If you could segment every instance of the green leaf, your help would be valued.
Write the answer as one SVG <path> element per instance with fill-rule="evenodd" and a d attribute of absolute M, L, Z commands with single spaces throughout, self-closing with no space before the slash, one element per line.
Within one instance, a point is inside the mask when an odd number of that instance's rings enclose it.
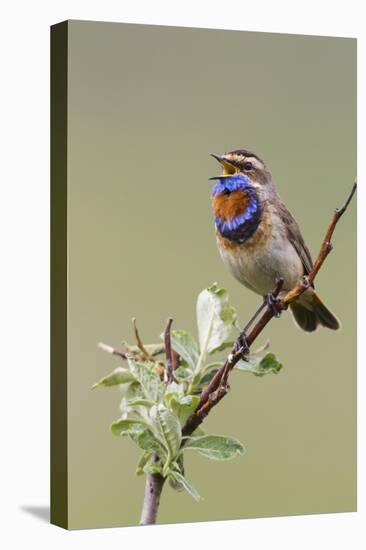
<path fill-rule="evenodd" d="M 174 371 L 174 375 L 177 380 L 181 382 L 187 382 L 191 380 L 193 375 L 193 370 L 187 367 L 181 366 L 180 366 Z"/>
<path fill-rule="evenodd" d="M 220 368 L 223 366 L 223 362 L 213 362 L 204 366 L 203 371 L 204 374 L 211 372 Z"/>
<path fill-rule="evenodd" d="M 155 453 L 158 456 L 165 461 L 167 457 L 167 450 L 162 443 L 154 433 L 151 429 L 147 428 L 143 429 L 138 429 L 130 430 L 129 435 L 139 448 L 140 448 L 151 453 Z"/>
<path fill-rule="evenodd" d="M 201 373 L 198 373 L 195 377 L 194 382 L 192 385 L 192 390 L 194 388 L 194 393 L 201 392 L 209 384 L 215 375 L 218 369 L 222 367 L 223 363 L 219 362 L 215 362 L 207 365 L 203 368 Z"/>
<path fill-rule="evenodd" d="M 202 374 L 201 370 L 198 370 L 194 375 L 191 381 L 188 389 L 188 393 L 191 394 L 196 394 L 200 392 L 202 388 L 200 385 L 200 382 L 202 378 Z"/>
<path fill-rule="evenodd" d="M 110 428 L 113 434 L 117 436 L 122 436 L 127 435 L 133 431 L 135 427 L 140 427 L 144 428 L 150 426 L 147 422 L 141 419 L 125 418 L 127 419 L 121 419 L 116 421 L 112 423 Z"/>
<path fill-rule="evenodd" d="M 214 377 L 216 373 L 217 372 L 213 370 L 208 372 L 206 372 L 202 377 L 201 375 L 197 376 L 197 378 L 196 382 L 192 388 L 195 394 L 198 393 L 202 392 L 203 389 L 206 388 Z"/>
<path fill-rule="evenodd" d="M 182 492 L 185 489 L 183 485 L 179 482 L 172 476 L 168 476 L 169 484 L 171 488 L 178 492 Z"/>
<path fill-rule="evenodd" d="M 180 454 L 177 458 L 177 460 L 172 463 L 172 470 L 177 471 L 182 475 L 184 476 L 184 469 L 183 454 Z M 168 479 L 169 481 L 169 485 L 175 490 L 179 492 L 183 491 L 184 490 L 184 486 L 173 477 L 169 475 Z"/>
<path fill-rule="evenodd" d="M 198 493 L 197 491 L 187 479 L 179 472 L 175 470 L 168 470 L 168 476 L 171 477 L 183 488 L 197 501 L 201 500 L 202 498 Z"/>
<path fill-rule="evenodd" d="M 145 451 L 141 456 L 137 464 L 135 472 L 138 477 L 144 473 L 144 469 L 143 469 L 149 459 L 151 455 L 152 454 L 148 451 Z"/>
<path fill-rule="evenodd" d="M 180 472 L 183 476 L 185 474 L 184 463 L 184 458 L 183 454 L 179 454 L 177 457 L 177 459 L 172 462 L 172 466 L 171 468 L 172 470 Z"/>
<path fill-rule="evenodd" d="M 145 417 L 146 415 L 144 412 L 143 407 L 139 408 L 138 406 L 132 407 L 129 404 L 131 401 L 139 399 L 145 399 L 142 393 L 142 389 L 139 383 L 135 381 L 135 382 L 129 384 L 121 385 L 120 387 L 121 395 L 122 395 L 120 403 L 121 418 L 128 418 L 133 411 L 140 413 Z"/>
<path fill-rule="evenodd" d="M 127 406 L 132 408 L 136 407 L 141 406 L 149 408 L 155 404 L 155 402 L 151 400 L 146 399 L 137 397 L 138 398 L 133 398 L 127 401 Z"/>
<path fill-rule="evenodd" d="M 205 431 L 203 430 L 201 426 L 199 426 L 193 433 L 191 437 L 200 436 L 200 437 L 206 435 Z"/>
<path fill-rule="evenodd" d="M 184 394 L 184 385 L 181 383 L 177 384 L 177 383 L 173 381 L 173 382 L 169 383 L 166 387 L 164 398 L 165 403 L 168 405 L 171 399 L 174 397 L 180 396 Z"/>
<path fill-rule="evenodd" d="M 240 360 L 235 366 L 236 369 L 241 371 L 250 372 L 257 376 L 263 376 L 267 374 L 272 373 L 277 374 L 284 366 L 281 364 L 273 353 L 267 353 L 263 358 L 252 356 L 248 356 L 248 361 Z"/>
<path fill-rule="evenodd" d="M 151 415 L 154 427 L 161 437 L 168 452 L 163 471 L 165 476 L 166 469 L 174 458 L 175 458 L 179 451 L 182 436 L 181 431 L 181 427 L 178 418 L 162 404 L 157 405 L 159 406 L 154 406 L 151 410 Z"/>
<path fill-rule="evenodd" d="M 210 459 L 222 461 L 231 459 L 238 455 L 244 454 L 244 447 L 238 440 L 229 437 L 212 435 L 208 435 L 206 436 L 189 438 L 183 448 L 183 450 L 196 450 L 202 455 Z"/>
<path fill-rule="evenodd" d="M 178 398 L 183 396 L 184 394 L 184 387 L 183 383 L 176 384 L 178 383 L 174 382 L 171 382 L 173 383 L 168 384 L 164 397 L 164 404 L 171 410 L 172 410 L 170 404 L 173 399 L 178 399 Z"/>
<path fill-rule="evenodd" d="M 126 398 L 127 401 L 134 399 L 140 398 L 144 398 L 143 393 L 143 391 L 139 382 L 135 380 L 132 384 L 121 386 L 121 391 L 122 395 Z"/>
<path fill-rule="evenodd" d="M 189 417 L 195 410 L 197 406 L 200 399 L 199 396 L 193 395 L 185 395 L 187 396 L 174 397 L 170 400 L 169 407 L 174 414 L 179 420 L 182 427 Z"/>
<path fill-rule="evenodd" d="M 159 463 L 152 460 L 148 460 L 144 467 L 143 466 L 143 470 L 147 475 L 152 474 L 162 473 L 162 465 Z"/>
<path fill-rule="evenodd" d="M 168 450 L 165 448 L 163 443 L 159 440 L 159 436 L 153 432 L 152 427 L 145 421 L 141 419 L 125 418 L 127 419 L 121 419 L 111 424 L 111 429 L 112 433 L 117 436 L 122 436 L 129 435 L 138 447 L 145 451 L 147 451 L 151 454 L 154 453 L 165 461 L 168 455 Z"/>
<path fill-rule="evenodd" d="M 165 387 L 160 378 L 148 365 L 136 362 L 132 359 L 128 357 L 128 362 L 130 369 L 136 380 L 140 383 L 144 396 L 149 400 L 156 402 L 160 401 L 165 391 Z"/>
<path fill-rule="evenodd" d="M 187 363 L 191 369 L 195 369 L 199 356 L 199 350 L 198 345 L 194 338 L 186 331 L 180 330 L 173 330 L 171 333 L 171 343 L 173 348 Z"/>
<path fill-rule="evenodd" d="M 92 389 L 103 386 L 107 387 L 112 386 L 134 382 L 135 378 L 131 372 L 127 368 L 117 367 L 112 373 L 105 377 L 101 379 L 95 384 L 92 387 Z"/>
<path fill-rule="evenodd" d="M 204 358 L 207 353 L 212 353 L 220 348 L 228 339 L 232 331 L 232 327 L 237 327 L 237 316 L 234 308 L 230 306 L 228 299 L 228 294 L 226 290 L 218 287 L 216 283 L 201 292 L 198 297 L 196 310 L 197 312 L 197 321 L 201 354 Z"/>
<path fill-rule="evenodd" d="M 215 348 L 215 350 L 211 353 L 216 352 L 223 351 L 229 348 L 233 348 L 235 341 L 233 340 L 230 340 L 223 342 L 219 347 Z"/>

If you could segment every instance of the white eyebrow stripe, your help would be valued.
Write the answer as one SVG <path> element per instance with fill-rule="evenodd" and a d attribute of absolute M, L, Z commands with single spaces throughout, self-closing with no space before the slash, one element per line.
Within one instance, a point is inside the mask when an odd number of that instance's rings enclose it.
<path fill-rule="evenodd" d="M 250 162 L 253 164 L 254 168 L 261 169 L 265 168 L 264 167 L 263 163 L 258 159 L 255 157 L 246 157 L 245 160 L 245 162 Z"/>

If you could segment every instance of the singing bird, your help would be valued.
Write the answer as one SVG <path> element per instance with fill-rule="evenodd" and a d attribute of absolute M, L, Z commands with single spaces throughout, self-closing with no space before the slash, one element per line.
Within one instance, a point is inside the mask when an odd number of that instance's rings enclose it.
<path fill-rule="evenodd" d="M 221 155 L 211 154 L 222 165 L 223 173 L 210 179 L 216 180 L 212 193 L 212 203 L 218 248 L 223 261 L 237 280 L 251 290 L 266 298 L 275 286 L 276 280 L 280 277 L 284 278 L 283 292 L 293 288 L 303 276 L 309 273 L 313 264 L 309 250 L 304 241 L 297 223 L 278 195 L 270 170 L 264 161 L 256 154 L 244 149 L 239 149 Z M 324 304 L 311 285 L 295 302 L 290 305 L 294 318 L 299 327 L 305 331 L 312 332 L 320 325 L 334 330 L 339 328 L 339 322 L 335 316 Z"/>

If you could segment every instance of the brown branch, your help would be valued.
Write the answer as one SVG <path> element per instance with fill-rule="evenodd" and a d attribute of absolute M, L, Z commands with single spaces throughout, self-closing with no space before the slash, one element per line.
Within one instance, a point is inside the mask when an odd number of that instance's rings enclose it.
<path fill-rule="evenodd" d="M 133 357 L 133 353 L 128 351 L 129 350 L 118 350 L 108 345 L 101 342 L 99 342 L 98 345 L 99 348 L 106 352 L 117 356 L 121 358 L 127 360 L 130 356 L 130 358 Z"/>
<path fill-rule="evenodd" d="M 134 355 L 133 354 L 129 352 L 126 349 L 126 351 L 115 349 L 114 349 L 112 353 L 117 356 L 123 359 L 127 360 L 129 356 L 130 357 Z"/>
<path fill-rule="evenodd" d="M 136 321 L 136 317 L 131 320 L 133 321 L 135 337 L 136 339 L 137 345 L 145 359 L 149 361 L 155 362 L 155 360 L 153 356 L 149 354 L 144 345 L 142 341 L 138 331 Z"/>
<path fill-rule="evenodd" d="M 178 368 L 179 364 L 180 355 L 173 349 L 172 350 L 171 356 L 172 358 L 172 368 L 173 372 Z"/>
<path fill-rule="evenodd" d="M 164 379 L 168 384 L 174 380 L 173 372 L 173 359 L 172 355 L 171 336 L 171 327 L 173 320 L 172 318 L 169 318 L 164 332 L 164 338 L 166 358 L 166 368 L 165 370 Z"/>
<path fill-rule="evenodd" d="M 286 310 L 289 304 L 295 300 L 312 284 L 324 262 L 332 249 L 331 239 L 337 224 L 349 205 L 356 190 L 357 184 L 355 182 L 349 195 L 343 207 L 335 210 L 333 217 L 329 225 L 324 238 L 318 255 L 312 269 L 309 274 L 305 277 L 281 299 L 276 299 L 276 308 L 268 306 L 262 315 L 254 325 L 245 338 L 246 346 L 244 350 L 240 336 L 235 343 L 223 366 L 219 369 L 210 383 L 207 388 L 202 391 L 199 403 L 196 410 L 188 419 L 182 431 L 184 436 L 190 435 L 202 422 L 209 412 L 226 394 L 228 390 L 228 377 L 230 372 L 243 355 L 248 354 L 250 346 L 262 332 L 271 319 L 275 316 L 276 311 Z M 272 298 L 277 298 L 282 289 L 283 284 L 283 280 L 279 278 L 272 293 Z"/>
<path fill-rule="evenodd" d="M 161 474 L 157 473 L 148 474 L 146 478 L 144 498 L 140 521 L 140 525 L 146 525 L 155 524 L 159 507 L 161 494 L 165 480 L 165 479 Z M 152 460 L 156 461 L 158 460 L 155 454 Z"/>
<path fill-rule="evenodd" d="M 295 300 L 301 293 L 305 291 L 308 286 L 312 284 L 315 278 L 327 257 L 332 250 L 333 247 L 331 241 L 336 225 L 348 207 L 357 188 L 357 183 L 354 182 L 352 189 L 343 207 L 335 210 L 333 217 L 329 225 L 325 236 L 322 243 L 320 251 L 311 271 L 308 276 L 290 291 L 287 294 L 283 299 L 284 302 L 288 304 Z"/>

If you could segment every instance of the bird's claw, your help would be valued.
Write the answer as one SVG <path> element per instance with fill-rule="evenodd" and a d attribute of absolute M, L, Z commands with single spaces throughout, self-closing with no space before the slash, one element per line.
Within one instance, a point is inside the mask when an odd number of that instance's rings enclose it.
<path fill-rule="evenodd" d="M 281 314 L 282 309 L 279 305 L 281 300 L 277 297 L 276 297 L 272 295 L 274 294 L 270 293 L 265 296 L 264 300 L 267 305 L 271 310 L 274 316 L 278 318 Z"/>
<path fill-rule="evenodd" d="M 242 331 L 239 335 L 236 341 L 235 346 L 235 353 L 240 353 L 241 357 L 243 360 L 247 360 L 247 355 L 249 354 L 250 350 L 250 349 L 247 343 L 246 336 L 246 332 Z"/>

